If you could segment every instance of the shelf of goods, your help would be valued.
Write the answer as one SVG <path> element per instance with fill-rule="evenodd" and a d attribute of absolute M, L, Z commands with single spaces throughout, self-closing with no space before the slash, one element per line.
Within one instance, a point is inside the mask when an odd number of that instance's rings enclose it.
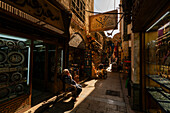
<path fill-rule="evenodd" d="M 170 80 L 166 78 L 164 78 L 159 75 L 147 75 L 147 77 L 157 83 L 161 86 L 167 89 L 168 90 L 170 90 Z M 170 92 L 169 91 L 169 93 L 170 93 Z"/>
<path fill-rule="evenodd" d="M 153 42 L 150 48 L 150 53 L 148 53 L 148 59 L 150 59 L 149 63 L 147 62 L 149 68 L 148 73 L 153 73 L 149 75 L 146 75 L 146 91 L 148 94 L 148 100 L 150 99 L 149 97 L 151 97 L 153 101 L 149 102 L 148 101 L 149 106 L 149 112 L 154 113 L 153 111 L 156 111 L 156 113 L 159 111 L 159 113 L 170 113 L 170 29 L 170 24 L 162 29 L 159 29 L 158 31 L 158 35 L 157 39 L 152 41 Z M 155 73 L 155 70 L 149 70 L 154 66 L 157 72 Z M 156 108 L 153 103 L 156 103 L 156 107 L 158 105 L 159 108 Z M 153 107 L 154 109 L 151 108 Z M 155 74 L 153 74 L 154 72 Z M 153 56 L 154 55 L 156 56 Z"/>
<path fill-rule="evenodd" d="M 4 102 L 12 99 L 17 97 L 21 95 L 27 94 L 29 93 L 29 89 L 27 84 L 28 76 L 28 64 L 29 48 L 26 47 L 26 43 L 22 41 L 20 41 L 12 40 L 1 37 L 0 42 L 0 104 Z"/>
<path fill-rule="evenodd" d="M 147 87 L 149 88 L 145 88 L 147 89 L 147 93 L 155 100 L 160 107 L 165 113 L 169 113 L 170 111 L 170 94 L 166 92 L 161 88 L 153 87 Z"/>
<path fill-rule="evenodd" d="M 169 37 L 170 39 L 170 31 L 164 34 L 165 35 L 160 36 L 156 39 L 157 45 L 155 46 L 159 48 L 165 44 L 164 41 L 168 42 L 167 43 L 167 45 L 170 41 Z"/>
<path fill-rule="evenodd" d="M 164 30 L 161 31 L 161 29 L 158 34 L 158 38 L 156 39 L 156 43 L 158 43 L 154 46 L 156 46 L 156 51 L 157 63 L 155 64 L 160 65 L 159 73 L 163 76 L 170 79 L 170 31 L 167 31 L 166 29 Z M 168 29 L 170 27 L 169 25 Z"/>

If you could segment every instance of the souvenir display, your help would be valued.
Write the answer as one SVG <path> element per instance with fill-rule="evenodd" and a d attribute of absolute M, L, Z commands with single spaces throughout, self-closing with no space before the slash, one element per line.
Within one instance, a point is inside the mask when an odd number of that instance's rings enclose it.
<path fill-rule="evenodd" d="M 5 46 L 5 41 L 0 39 L 0 47 L 3 46 Z"/>
<path fill-rule="evenodd" d="M 170 89 L 170 84 L 164 84 L 165 87 L 169 89 Z"/>
<path fill-rule="evenodd" d="M 0 64 L 5 63 L 7 60 L 7 56 L 5 52 L 1 51 L 0 52 Z"/>
<path fill-rule="evenodd" d="M 28 68 L 27 66 L 28 60 L 25 60 L 25 55 L 28 55 L 28 51 L 26 42 L 18 40 L 18 42 L 15 38 L 15 40 L 8 38 L 7 40 L 5 37 L 1 37 L 3 38 L 0 38 L 0 103 L 2 103 L 15 98 L 21 95 L 27 94 L 29 89 L 27 86 L 27 74 Z"/>
<path fill-rule="evenodd" d="M 25 87 L 21 84 L 19 84 L 15 86 L 15 93 L 17 93 L 18 94 L 23 92 L 24 88 Z"/>
<path fill-rule="evenodd" d="M 170 102 L 170 100 L 161 93 L 158 91 L 149 91 L 149 92 L 153 97 L 154 98 L 158 101 L 163 101 Z"/>
<path fill-rule="evenodd" d="M 9 81 L 9 75 L 6 73 L 0 73 L 0 83 L 5 83 Z"/>
<path fill-rule="evenodd" d="M 26 47 L 26 43 L 22 41 L 19 41 L 17 42 L 18 48 L 23 49 L 27 48 Z"/>
<path fill-rule="evenodd" d="M 159 102 L 159 103 L 161 106 L 162 107 L 165 109 L 166 113 L 169 113 L 170 111 L 170 103 L 168 102 Z"/>
<path fill-rule="evenodd" d="M 18 72 L 14 73 L 13 73 L 11 77 L 11 80 L 16 82 L 21 80 L 22 78 L 22 74 Z"/>
<path fill-rule="evenodd" d="M 162 91 L 161 93 L 170 99 L 170 94 L 166 92 Z"/>
<path fill-rule="evenodd" d="M 147 90 L 149 97 L 153 98 L 154 101 L 161 107 L 161 111 L 163 111 L 167 113 L 169 113 L 170 109 L 170 77 L 169 79 L 170 71 L 170 56 L 169 43 L 168 43 L 170 40 L 170 31 L 166 30 L 170 28 L 170 23 L 166 29 L 166 27 L 162 28 L 158 30 L 158 38 L 157 36 L 156 40 L 152 40 L 152 41 L 148 43 L 147 56 L 147 64 L 149 65 L 145 66 L 148 68 L 147 77 L 148 80 L 152 80 L 148 83 Z M 157 89 L 158 87 L 162 89 L 163 90 L 159 90 Z M 153 88 L 151 89 L 151 87 L 155 87 Z M 148 88 L 149 86 L 150 88 Z M 150 104 L 152 104 L 151 102 Z"/>
<path fill-rule="evenodd" d="M 23 63 L 24 61 L 24 55 L 22 53 L 18 52 L 10 52 L 8 55 L 8 63 L 12 65 L 19 65 Z"/>
<path fill-rule="evenodd" d="M 3 88 L 1 89 L 0 90 L 0 99 L 7 97 L 10 93 L 11 92 L 9 88 Z"/>
<path fill-rule="evenodd" d="M 13 48 L 17 47 L 16 46 L 16 45 L 14 41 L 7 41 L 6 43 L 6 47 L 7 46 L 12 49 Z"/>

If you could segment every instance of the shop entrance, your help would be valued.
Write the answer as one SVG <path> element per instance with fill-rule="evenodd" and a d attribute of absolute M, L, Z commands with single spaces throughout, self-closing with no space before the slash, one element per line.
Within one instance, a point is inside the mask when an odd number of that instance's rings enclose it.
<path fill-rule="evenodd" d="M 50 89 L 49 83 L 53 83 L 54 82 L 55 66 L 55 58 L 56 46 L 54 45 L 48 44 L 41 41 L 34 41 L 33 56 L 33 66 L 32 83 L 32 106 L 33 106 L 47 99 L 54 95 Z"/>
<path fill-rule="evenodd" d="M 69 61 L 70 65 L 69 66 L 71 73 L 73 77 L 76 77 L 76 75 L 79 75 L 79 80 L 83 80 L 85 77 L 85 72 L 84 68 L 85 60 L 84 62 L 85 57 L 84 59 L 85 54 L 84 56 L 85 51 L 86 50 L 82 49 L 70 47 Z"/>

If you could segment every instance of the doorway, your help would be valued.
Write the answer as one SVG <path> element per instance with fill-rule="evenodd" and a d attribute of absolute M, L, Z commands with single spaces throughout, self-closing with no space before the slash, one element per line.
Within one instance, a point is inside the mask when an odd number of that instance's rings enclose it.
<path fill-rule="evenodd" d="M 47 84 L 55 82 L 54 81 L 55 72 L 56 68 L 56 59 L 55 55 L 56 51 L 56 45 L 49 44 L 42 41 L 34 41 L 33 56 L 33 66 L 32 83 L 32 101 L 31 105 L 33 106 L 53 96 L 53 93 L 50 88 L 52 88 Z"/>

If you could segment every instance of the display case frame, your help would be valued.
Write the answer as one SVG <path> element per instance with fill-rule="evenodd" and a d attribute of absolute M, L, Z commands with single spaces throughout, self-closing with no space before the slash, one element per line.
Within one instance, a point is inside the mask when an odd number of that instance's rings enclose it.
<path fill-rule="evenodd" d="M 154 113 L 154 111 L 164 113 L 169 113 L 170 111 L 170 77 L 169 79 L 170 71 L 170 60 L 166 61 L 166 59 L 169 59 L 170 55 L 169 56 L 170 49 L 169 51 L 170 46 L 168 42 L 170 42 L 170 22 L 168 22 L 168 23 L 159 29 L 158 30 L 158 31 L 148 34 L 145 38 L 145 44 L 146 50 L 145 48 L 146 53 L 145 60 L 145 81 L 146 99 L 146 111 L 149 113 Z M 152 103 L 155 103 L 155 106 L 152 106 Z M 147 101 L 151 98 L 151 102 Z"/>

